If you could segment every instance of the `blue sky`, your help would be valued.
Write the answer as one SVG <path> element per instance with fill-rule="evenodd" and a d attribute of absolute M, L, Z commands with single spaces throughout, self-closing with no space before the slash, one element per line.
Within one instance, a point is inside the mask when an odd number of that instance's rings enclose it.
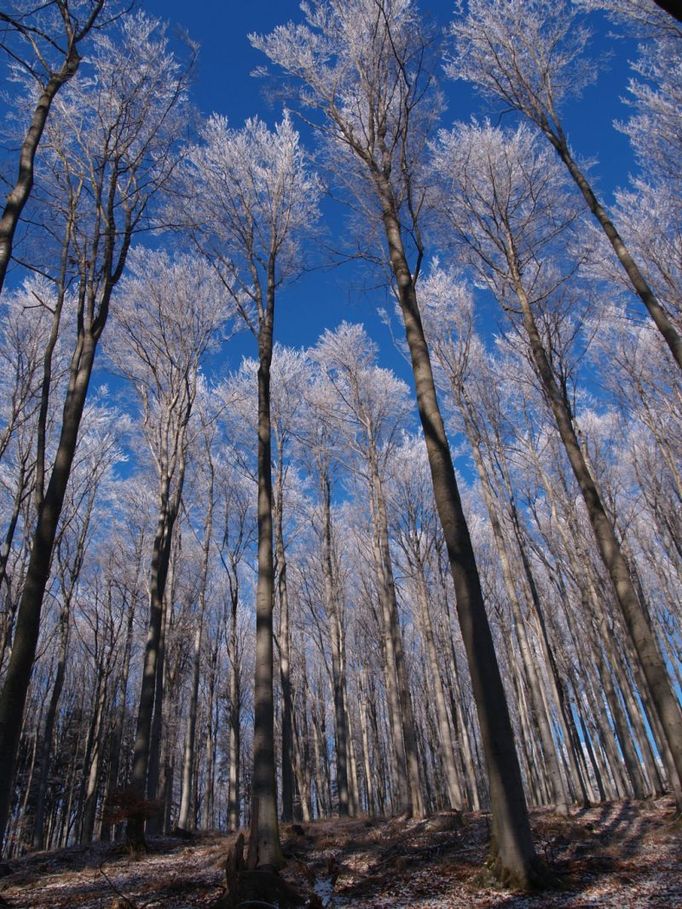
<path fill-rule="evenodd" d="M 192 4 L 175 0 L 142 0 L 142 8 L 184 28 L 201 45 L 193 99 L 202 114 L 221 113 L 237 128 L 248 117 L 257 114 L 271 124 L 281 116 L 281 110 L 272 107 L 263 97 L 263 81 L 250 76 L 253 69 L 266 61 L 262 54 L 250 46 L 247 35 L 252 32 L 268 32 L 277 24 L 301 18 L 298 0 L 251 0 L 247 3 L 198 1 Z M 408 369 L 392 344 L 388 330 L 377 315 L 377 306 L 392 309 L 392 301 L 383 288 L 362 290 L 372 283 L 367 275 L 364 281 L 353 266 L 310 272 L 282 292 L 278 301 L 276 336 L 283 343 L 296 346 L 311 345 L 326 327 L 335 327 L 341 320 L 362 321 L 380 346 L 382 365 L 390 366 L 408 380 Z M 605 26 L 593 40 L 595 59 L 607 51 L 613 56 L 595 84 L 566 109 L 566 122 L 573 145 L 579 156 L 600 160 L 593 173 L 607 202 L 614 188 L 625 183 L 632 164 L 627 139 L 612 126 L 613 119 L 627 115 L 619 99 L 625 94 L 629 73 L 627 60 L 636 54 L 633 44 L 609 37 Z M 448 106 L 443 122 L 446 126 L 456 119 L 467 119 L 474 111 L 482 115 L 490 110 L 462 84 L 442 80 Z M 451 17 L 454 3 L 444 0 L 423 0 L 422 9 L 439 24 L 445 25 Z M 253 355 L 255 348 L 249 336 L 243 336 L 226 352 L 232 369 L 243 354 Z M 343 228 L 343 211 L 333 204 L 325 227 L 332 233 Z M 482 330 L 494 330 L 494 325 L 481 326 Z"/>

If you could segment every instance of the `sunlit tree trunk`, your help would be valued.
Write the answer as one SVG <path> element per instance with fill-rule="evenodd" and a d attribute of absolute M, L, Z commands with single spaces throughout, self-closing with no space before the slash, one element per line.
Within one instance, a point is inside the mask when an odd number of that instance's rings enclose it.
<path fill-rule="evenodd" d="M 445 538 L 456 594 L 457 610 L 471 675 L 489 781 L 492 815 L 492 834 L 491 851 L 497 872 L 501 878 L 532 887 L 539 879 L 538 862 L 533 842 L 509 714 L 482 594 L 472 545 L 458 490 L 448 442 L 436 395 L 432 367 L 417 302 L 414 280 L 405 256 L 397 207 L 387 182 L 378 173 L 375 177 L 389 250 L 412 366 L 420 418 L 426 443 L 437 509 Z"/>

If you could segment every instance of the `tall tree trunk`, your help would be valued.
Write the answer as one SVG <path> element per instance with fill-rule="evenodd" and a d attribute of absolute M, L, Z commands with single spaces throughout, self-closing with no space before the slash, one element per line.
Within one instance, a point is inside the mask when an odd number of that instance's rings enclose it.
<path fill-rule="evenodd" d="M 535 851 L 509 713 L 484 603 L 473 549 L 458 489 L 448 442 L 437 398 L 431 363 L 418 306 L 414 282 L 404 251 L 398 209 L 387 180 L 377 175 L 377 186 L 393 272 L 411 360 L 420 418 L 425 438 L 436 504 L 446 543 L 456 595 L 456 605 L 470 671 L 489 781 L 492 815 L 491 855 L 496 872 L 501 879 L 529 887 L 544 881 L 544 877 Z"/>
<path fill-rule="evenodd" d="M 24 207 L 30 195 L 33 186 L 35 157 L 48 117 L 53 100 L 62 86 L 75 75 L 80 63 L 80 57 L 76 47 L 73 43 L 69 48 L 62 66 L 58 72 L 52 74 L 40 94 L 28 129 L 22 143 L 19 159 L 19 170 L 16 182 L 8 195 L 0 221 L 0 294 L 3 287 L 8 266 L 11 259 L 14 236 Z"/>
<path fill-rule="evenodd" d="M 59 701 L 62 693 L 66 671 L 66 659 L 68 647 L 70 612 L 70 598 L 63 604 L 60 614 L 59 623 L 60 645 L 56 675 L 50 698 L 50 702 L 46 713 L 39 759 L 39 780 L 34 821 L 33 840 L 33 849 L 42 850 L 45 844 L 45 805 L 46 799 L 55 723 Z"/>
<path fill-rule="evenodd" d="M 493 487 L 483 456 L 480 436 L 474 423 L 473 416 L 464 391 L 462 395 L 468 433 L 495 542 L 502 569 L 503 580 L 517 629 L 520 653 L 527 680 L 534 723 L 538 730 L 543 754 L 546 762 L 552 801 L 560 813 L 568 813 L 568 797 L 559 765 L 556 747 L 551 729 L 551 715 L 542 696 L 544 685 L 537 670 L 534 656 L 530 651 L 524 618 L 513 578 L 507 542 L 497 511 Z"/>
<path fill-rule="evenodd" d="M 83 804 L 80 837 L 80 844 L 86 844 L 92 842 L 95 826 L 99 787 L 100 767 L 103 744 L 103 735 L 107 694 L 107 678 L 105 672 L 101 668 L 93 722 L 92 747 L 90 751 L 87 769 L 87 780 Z"/>
<path fill-rule="evenodd" d="M 682 369 L 682 338 L 676 329 L 668 314 L 657 298 L 629 251 L 615 226 L 600 203 L 587 179 L 572 156 L 566 139 L 562 132 L 556 133 L 548 126 L 543 126 L 543 130 L 564 163 L 584 198 L 589 208 L 601 227 L 630 281 L 635 292 L 641 300 L 662 336 L 678 366 Z"/>
<path fill-rule="evenodd" d="M 463 797 L 456 762 L 456 750 L 448 717 L 445 693 L 441 676 L 427 589 L 424 566 L 420 558 L 416 567 L 417 595 L 421 628 L 426 646 L 426 653 L 431 669 L 432 688 L 435 699 L 439 738 L 441 748 L 449 808 L 459 809 L 463 808 Z"/>
<path fill-rule="evenodd" d="M 524 325 L 529 341 L 534 365 L 553 415 L 570 464 L 581 491 L 602 560 L 612 583 L 614 592 L 638 657 L 674 761 L 667 769 L 670 784 L 678 805 L 682 809 L 682 713 L 675 695 L 648 616 L 636 593 L 628 565 L 602 501 L 596 482 L 589 470 L 575 432 L 572 414 L 566 394 L 559 386 L 551 367 L 535 321 L 531 306 L 518 274 L 514 273 L 515 290 L 522 310 Z"/>
<path fill-rule="evenodd" d="M 229 689 L 230 704 L 229 719 L 229 825 L 230 829 L 236 831 L 240 826 L 241 813 L 240 794 L 240 752 L 241 730 L 241 699 L 239 665 L 237 622 L 237 611 L 239 596 L 239 589 L 235 584 L 231 589 L 231 612 L 229 638 L 229 656 L 230 666 Z"/>
<path fill-rule="evenodd" d="M 145 647 L 130 787 L 131 791 L 137 800 L 139 809 L 129 818 L 127 826 L 127 838 L 132 848 L 139 850 L 145 848 L 144 830 L 145 826 L 144 803 L 147 797 L 147 789 L 151 742 L 151 736 L 163 633 L 165 591 L 170 559 L 173 531 L 178 509 L 169 501 L 170 487 L 170 476 L 162 475 L 160 482 L 158 522 L 152 552 L 150 578 L 150 611 L 147 638 Z"/>
<path fill-rule="evenodd" d="M 278 462 L 274 508 L 275 519 L 274 523 L 275 559 L 277 568 L 280 615 L 279 654 L 282 701 L 281 735 L 282 743 L 281 763 L 282 771 L 282 820 L 289 822 L 293 820 L 294 798 L 294 791 L 292 701 L 293 701 L 290 664 L 291 639 L 287 577 L 287 568 L 283 530 L 284 492 L 284 471 L 283 454 L 280 443 L 278 447 Z"/>
<path fill-rule="evenodd" d="M 195 813 L 193 806 L 195 796 L 194 785 L 195 775 L 196 727 L 201 666 L 201 646 L 206 604 L 206 594 L 213 523 L 214 495 L 214 469 L 209 450 L 208 462 L 209 478 L 208 491 L 208 505 L 203 530 L 202 553 L 199 600 L 199 614 L 195 633 L 192 676 L 188 709 L 188 717 L 183 756 L 181 803 L 177 826 L 183 830 L 191 830 L 194 826 Z"/>
<path fill-rule="evenodd" d="M 188 831 L 194 828 L 193 795 L 195 743 L 199 685 L 201 662 L 201 647 L 203 616 L 201 616 L 195 632 L 192 667 L 192 677 L 190 687 L 190 696 L 188 706 L 187 725 L 183 752 L 181 801 L 177 825 L 179 829 Z"/>
<path fill-rule="evenodd" d="M 252 870 L 264 865 L 278 868 L 283 864 L 279 835 L 277 812 L 276 766 L 274 743 L 273 656 L 273 615 L 274 593 L 272 469 L 271 460 L 270 372 L 272 358 L 274 303 L 274 258 L 271 259 L 268 275 L 266 308 L 259 327 L 258 410 L 258 577 L 256 595 L 256 654 L 254 704 L 254 731 L 251 824 L 248 852 L 248 865 Z"/>
<path fill-rule="evenodd" d="M 102 841 L 109 842 L 112 837 L 112 824 L 110 818 L 110 807 L 118 789 L 121 758 L 121 750 L 126 712 L 126 705 L 135 613 L 135 593 L 132 594 L 128 608 L 126 635 L 123 656 L 123 663 L 117 683 L 117 698 L 114 702 L 115 708 L 115 715 L 109 743 L 109 758 L 107 782 L 104 800 L 104 808 L 101 837 Z M 138 559 L 138 572 L 141 558 L 141 548 Z"/>
<path fill-rule="evenodd" d="M 369 457 L 370 483 L 370 502 L 379 585 L 380 602 L 383 619 L 388 671 L 387 676 L 387 691 L 391 708 L 391 722 L 393 741 L 398 762 L 400 811 L 410 816 L 422 816 L 423 806 L 413 707 L 408 681 L 389 543 L 388 522 L 384 492 L 378 469 L 376 452 L 372 450 Z"/>
<path fill-rule="evenodd" d="M 98 340 L 91 332 L 84 332 L 78 339 L 71 361 L 68 387 L 64 406 L 62 424 L 56 456 L 45 496 L 39 511 L 33 536 L 30 559 L 18 612 L 13 646 L 0 698 L 0 844 L 3 840 L 13 786 L 15 765 L 26 698 L 38 640 L 42 606 L 49 575 L 56 534 L 78 439 L 78 435 Z"/>
<path fill-rule="evenodd" d="M 339 600 L 333 560 L 331 501 L 331 486 L 328 472 L 323 466 L 319 466 L 320 485 L 322 509 L 322 567 L 324 582 L 325 602 L 329 625 L 330 639 L 333 699 L 334 703 L 336 772 L 338 808 L 340 816 L 347 816 L 349 811 L 347 752 L 347 732 L 344 705 L 344 682 L 341 669 Z"/>

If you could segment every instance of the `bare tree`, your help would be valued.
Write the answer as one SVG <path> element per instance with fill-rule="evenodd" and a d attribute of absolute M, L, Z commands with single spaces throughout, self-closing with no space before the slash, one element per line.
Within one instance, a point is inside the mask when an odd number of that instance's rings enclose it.
<path fill-rule="evenodd" d="M 667 344 L 678 366 L 682 369 L 682 338 L 669 314 L 658 299 L 647 279 L 572 153 L 560 114 L 560 104 L 566 97 L 579 92 L 592 77 L 592 66 L 581 56 L 590 34 L 576 20 L 575 14 L 567 3 L 535 0 L 531 3 L 518 0 L 470 0 L 466 15 L 459 16 L 450 26 L 455 46 L 446 68 L 451 77 L 465 79 L 524 115 L 540 129 L 563 162 L 613 249 L 630 282 Z"/>
<path fill-rule="evenodd" d="M 570 362 L 568 353 L 575 333 L 571 320 L 563 319 L 560 306 L 562 288 L 569 278 L 558 265 L 557 243 L 568 244 L 568 229 L 576 217 L 562 182 L 563 171 L 524 126 L 509 135 L 498 128 L 471 126 L 458 127 L 449 134 L 442 133 L 435 163 L 447 186 L 445 206 L 447 220 L 480 278 L 490 287 L 510 314 L 518 312 L 532 363 L 583 497 L 599 552 L 640 662 L 675 763 L 668 767 L 670 783 L 678 802 L 682 796 L 682 715 L 641 594 L 634 585 L 633 574 L 597 480 L 581 446 L 569 394 Z M 560 265 L 571 270 L 571 260 Z"/>
<path fill-rule="evenodd" d="M 27 689 L 34 660 L 42 606 L 58 524 L 77 443 L 79 430 L 98 343 L 107 321 L 112 291 L 122 275 L 133 232 L 142 226 L 151 199 L 167 180 L 173 165 L 171 151 L 178 136 L 176 115 L 185 99 L 186 69 L 178 64 L 168 50 L 158 22 L 142 16 L 125 19 L 117 39 L 99 35 L 93 61 L 95 76 L 72 81 L 55 102 L 59 109 L 50 143 L 63 168 L 63 183 L 69 211 L 74 194 L 78 199 L 76 222 L 70 222 L 72 257 L 78 281 L 75 340 L 72 352 L 59 441 L 50 476 L 39 507 L 27 575 L 18 612 L 14 645 L 0 700 L 0 831 L 4 830 Z"/>
<path fill-rule="evenodd" d="M 214 271 L 203 258 L 176 257 L 172 264 L 167 254 L 136 250 L 131 254 L 130 273 L 121 283 L 115 304 L 113 331 L 108 344 L 109 355 L 118 370 L 132 381 L 142 410 L 142 425 L 156 469 L 158 480 L 158 515 L 150 568 L 150 616 L 144 661 L 131 785 L 136 797 L 156 799 L 156 791 L 149 791 L 152 718 L 160 716 L 162 695 L 164 606 L 174 529 L 180 508 L 189 447 L 193 437 L 191 421 L 198 390 L 200 363 L 205 352 L 215 341 L 217 332 L 227 316 L 224 290 Z M 127 838 L 136 848 L 144 848 L 141 814 L 130 819 Z"/>
<path fill-rule="evenodd" d="M 203 143 L 192 150 L 184 174 L 186 196 L 191 200 L 192 227 L 197 243 L 216 269 L 232 297 L 233 303 L 258 343 L 258 567 L 254 750 L 249 867 L 254 868 L 264 865 L 279 867 L 282 863 L 278 829 L 274 743 L 273 668 L 273 631 L 274 579 L 270 380 L 276 295 L 282 283 L 302 270 L 298 241 L 316 220 L 320 187 L 311 172 L 287 114 L 273 132 L 258 120 L 249 120 L 242 130 L 231 130 L 224 119 L 215 115 L 203 126 Z"/>
<path fill-rule="evenodd" d="M 33 186 L 35 157 L 54 99 L 58 92 L 77 72 L 81 59 L 81 46 L 93 30 L 102 27 L 104 18 L 110 21 L 115 14 L 113 0 L 50 0 L 46 3 L 36 3 L 31 0 L 14 0 L 5 11 L 0 11 L 0 47 L 7 55 L 16 78 L 28 78 L 31 101 L 35 106 L 20 148 L 18 176 L 7 197 L 0 221 L 0 294 L 11 257 L 15 231 Z"/>
<path fill-rule="evenodd" d="M 382 226 L 386 245 L 384 261 L 389 264 L 406 334 L 437 506 L 446 541 L 457 597 L 457 607 L 473 683 L 489 778 L 493 816 L 492 853 L 499 876 L 530 886 L 543 878 L 533 844 L 510 720 L 484 603 L 472 544 L 461 502 L 445 428 L 437 398 L 429 352 L 421 320 L 416 287 L 423 256 L 420 218 L 424 202 L 422 175 L 425 139 L 435 120 L 438 104 L 428 65 L 430 39 L 422 27 L 416 4 L 407 0 L 356 0 L 350 3 L 317 0 L 304 6 L 307 24 L 280 26 L 267 37 L 251 36 L 252 43 L 297 80 L 300 101 L 324 114 L 322 128 L 338 156 L 335 168 L 355 189 L 363 211 L 371 212 Z"/>

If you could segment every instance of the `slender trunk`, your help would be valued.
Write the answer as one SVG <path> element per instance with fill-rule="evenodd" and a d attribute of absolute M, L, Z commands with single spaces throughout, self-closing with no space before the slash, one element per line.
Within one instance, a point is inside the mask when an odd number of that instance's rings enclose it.
<path fill-rule="evenodd" d="M 150 579 L 150 614 L 143 666 L 130 787 L 138 803 L 134 814 L 129 818 L 127 826 L 127 839 L 134 849 L 144 849 L 145 805 L 147 790 L 152 730 L 163 630 L 165 590 L 170 558 L 173 529 L 177 513 L 169 502 L 170 477 L 163 475 L 160 482 L 159 513 L 152 552 Z"/>
<path fill-rule="evenodd" d="M 275 542 L 275 559 L 277 567 L 280 614 L 279 652 L 280 658 L 280 676 L 282 695 L 281 737 L 282 741 L 281 765 L 282 769 L 282 820 L 289 822 L 293 819 L 294 795 L 292 700 L 292 690 L 290 666 L 291 633 L 290 628 L 286 554 L 285 555 L 283 527 L 284 493 L 284 467 L 281 441 L 278 446 L 278 464 L 276 485 L 274 534 Z"/>
<path fill-rule="evenodd" d="M 388 184 L 379 178 L 379 194 L 391 261 L 411 359 L 420 418 L 426 443 L 436 504 L 446 543 L 455 590 L 458 616 L 468 660 L 489 780 L 492 815 L 492 835 L 491 850 L 496 872 L 501 879 L 529 887 L 535 885 L 542 876 L 533 841 L 520 771 L 506 699 L 484 603 L 473 549 L 458 489 L 448 442 L 436 394 L 431 362 L 418 307 L 414 283 L 404 252 L 399 218 Z"/>
<path fill-rule="evenodd" d="M 383 488 L 377 465 L 376 452 L 370 450 L 369 461 L 371 488 L 371 507 L 375 547 L 388 667 L 387 685 L 396 690 L 389 690 L 389 703 L 392 707 L 391 715 L 392 733 L 398 761 L 400 811 L 410 816 L 422 816 L 423 805 L 413 710 L 407 675 L 389 543 L 388 522 Z"/>
<path fill-rule="evenodd" d="M 17 616 L 14 642 L 0 699 L 0 844 L 3 839 L 13 785 L 15 765 L 27 692 L 36 651 L 42 606 L 49 575 L 56 534 L 78 439 L 78 434 L 98 340 L 90 333 L 84 333 L 78 339 L 71 362 L 69 382 L 64 406 L 61 432 L 54 464 L 44 499 L 38 515 L 33 537 L 29 564 Z"/>
<path fill-rule="evenodd" d="M 347 734 L 343 692 L 343 680 L 341 670 L 339 602 L 335 576 L 332 549 L 331 486 L 329 476 L 324 467 L 320 467 L 320 485 L 322 508 L 322 565 L 325 594 L 325 602 L 329 625 L 331 654 L 332 685 L 334 706 L 336 770 L 338 809 L 340 816 L 349 815 L 348 776 L 347 759 Z"/>
<path fill-rule="evenodd" d="M 179 829 L 190 831 L 193 827 L 194 813 L 192 809 L 194 770 L 195 739 L 201 660 L 202 617 L 199 622 L 195 632 L 193 658 L 193 665 L 187 721 L 187 725 L 183 753 L 182 778 L 182 791 L 180 808 L 177 825 Z"/>
<path fill-rule="evenodd" d="M 62 86 L 75 75 L 80 63 L 80 57 L 73 43 L 69 48 L 63 64 L 58 72 L 53 73 L 39 96 L 29 127 L 22 143 L 19 159 L 19 170 L 16 182 L 8 195 L 0 221 L 0 294 L 3 287 L 8 266 L 11 259 L 14 235 L 24 207 L 30 195 L 33 186 L 35 157 L 48 117 L 53 100 Z"/>
<path fill-rule="evenodd" d="M 45 844 L 44 828 L 45 820 L 45 806 L 55 723 L 58 705 L 63 687 L 66 671 L 66 658 L 68 650 L 70 598 L 62 606 L 59 622 L 60 628 L 60 649 L 58 659 L 57 670 L 48 708 L 45 718 L 39 762 L 40 771 L 34 823 L 33 840 L 33 849 L 42 850 Z"/>
<path fill-rule="evenodd" d="M 158 836 L 161 832 L 163 816 L 163 799 L 158 796 L 161 789 L 161 749 L 167 745 L 168 729 L 164 725 L 164 711 L 166 699 L 168 668 L 166 661 L 166 642 L 169 636 L 173 613 L 173 584 L 167 584 L 163 596 L 163 613 L 161 619 L 161 638 L 159 643 L 154 682 L 154 706 L 149 742 L 149 756 L 147 762 L 147 782 L 145 790 L 145 797 L 148 803 L 149 812 L 146 828 L 149 836 Z"/>
<path fill-rule="evenodd" d="M 101 836 L 102 841 L 110 841 L 112 837 L 112 824 L 110 818 L 110 810 L 111 804 L 119 785 L 119 773 L 121 758 L 121 749 L 126 711 L 126 705 L 135 613 L 135 595 L 129 600 L 126 635 L 123 657 L 123 664 L 117 684 L 118 692 L 118 699 L 113 727 L 110 738 L 108 775 L 106 791 L 104 801 L 104 811 Z"/>
<path fill-rule="evenodd" d="M 541 680 L 534 656 L 530 651 L 524 618 L 514 582 L 507 542 L 496 510 L 493 489 L 483 456 L 480 437 L 473 423 L 471 410 L 467 409 L 466 424 L 489 518 L 498 555 L 501 563 L 503 579 L 517 629 L 520 653 L 527 680 L 534 724 L 538 730 L 543 753 L 546 763 L 552 802 L 562 814 L 568 812 L 568 797 L 559 765 L 556 747 L 551 729 L 551 715 L 542 696 L 544 684 Z"/>
<path fill-rule="evenodd" d="M 278 829 L 276 771 L 274 740 L 273 662 L 273 614 L 274 592 L 272 467 L 271 461 L 270 371 L 272 356 L 274 304 L 274 258 L 271 257 L 268 278 L 266 309 L 259 330 L 258 407 L 258 577 L 256 595 L 256 657 L 255 664 L 253 766 L 251 822 L 248 855 L 248 868 L 255 869 L 263 865 L 279 867 L 283 864 Z"/>
<path fill-rule="evenodd" d="M 202 558 L 199 600 L 199 613 L 195 634 L 193 660 L 193 668 L 188 713 L 187 727 L 184 747 L 182 773 L 182 793 L 177 827 L 186 831 L 193 828 L 196 813 L 193 809 L 195 772 L 196 728 L 201 667 L 201 645 L 206 603 L 206 594 L 213 523 L 214 493 L 214 469 L 209 450 L 208 455 L 209 482 L 208 487 L 208 504 L 203 532 Z"/>
<path fill-rule="evenodd" d="M 92 841 L 94 833 L 99 788 L 100 766 L 103 743 L 103 735 L 107 689 L 107 680 L 105 674 L 101 670 L 93 724 L 92 747 L 90 751 L 87 775 L 87 782 L 83 804 L 81 831 L 79 839 L 81 844 L 86 844 Z"/>
<path fill-rule="evenodd" d="M 525 329 L 528 335 L 533 361 L 551 409 L 572 469 L 582 493 L 601 557 L 609 575 L 617 601 L 621 610 L 674 760 L 674 764 L 667 768 L 670 784 L 679 807 L 682 807 L 682 714 L 646 612 L 636 593 L 628 565 L 602 501 L 597 485 L 589 470 L 575 432 L 572 415 L 566 395 L 558 385 L 545 351 L 528 298 L 518 276 L 514 275 L 516 293 L 522 308 Z"/>
<path fill-rule="evenodd" d="M 6 585 L 6 610 L 3 618 L 0 647 L 0 672 L 4 666 L 5 656 L 11 642 L 16 602 L 12 595 L 11 582 L 7 574 L 7 565 L 11 551 L 17 524 L 27 492 L 27 474 L 26 463 L 28 455 L 22 458 L 12 510 L 3 542 L 0 548 L 0 597 L 3 589 Z"/>
<path fill-rule="evenodd" d="M 230 670 L 229 691 L 230 702 L 229 725 L 229 825 L 231 830 L 237 830 L 240 825 L 241 808 L 240 803 L 240 712 L 241 701 L 238 648 L 237 624 L 238 587 L 233 587 L 231 594 L 231 617 L 229 647 Z"/>
<path fill-rule="evenodd" d="M 640 298 L 665 341 L 678 366 L 682 369 L 682 338 L 676 329 L 667 313 L 657 298 L 629 251 L 615 226 L 598 200 L 590 184 L 572 156 L 565 138 L 545 128 L 545 132 L 582 194 L 590 210 L 595 217 L 610 243 L 634 290 Z"/>
<path fill-rule="evenodd" d="M 426 581 L 423 563 L 419 560 L 416 568 L 417 595 L 421 628 L 426 646 L 426 653 L 431 669 L 431 685 L 435 700 L 440 745 L 445 777 L 449 808 L 461 809 L 463 805 L 463 797 L 455 759 L 455 746 L 448 717 L 445 693 L 441 676 L 432 620 L 428 598 Z"/>

